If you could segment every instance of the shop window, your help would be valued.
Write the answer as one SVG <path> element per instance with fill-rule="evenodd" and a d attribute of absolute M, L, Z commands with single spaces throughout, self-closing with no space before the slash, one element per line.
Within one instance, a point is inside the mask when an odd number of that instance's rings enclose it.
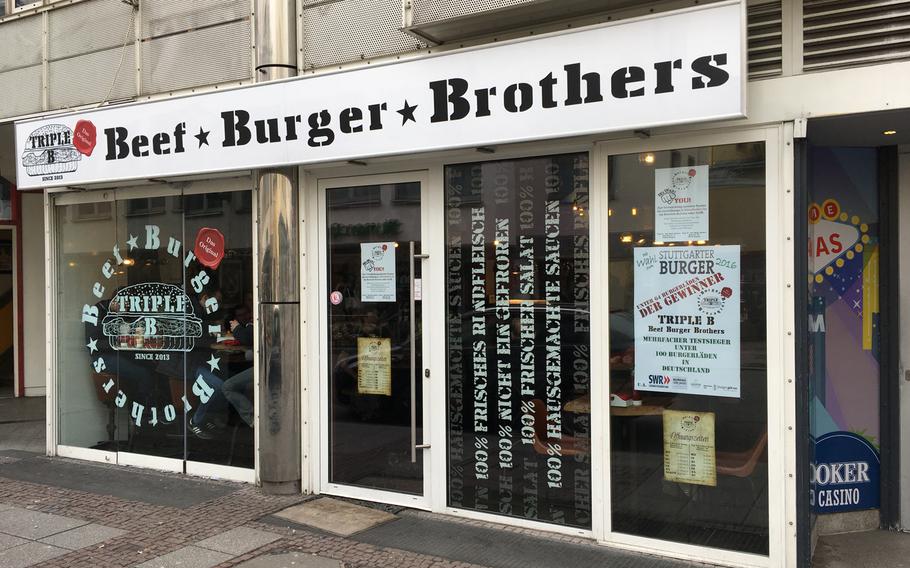
<path fill-rule="evenodd" d="M 769 538 L 767 430 L 765 152 L 762 142 L 614 156 L 609 159 L 609 335 L 610 447 L 612 530 L 619 533 L 758 554 L 768 554 Z"/>
<path fill-rule="evenodd" d="M 448 375 L 448 506 L 582 528 L 591 528 L 590 291 L 588 185 L 588 154 L 570 154 L 547 157 L 446 166 L 446 324 Z"/>
<path fill-rule="evenodd" d="M 58 440 L 61 445 L 249 468 L 253 467 L 252 387 L 253 383 L 253 285 L 252 217 L 231 211 L 199 218 L 166 210 L 167 199 L 184 199 L 178 196 L 56 206 L 56 345 Z M 213 204 L 232 199 L 230 193 L 207 194 Z M 236 192 L 240 200 L 251 201 L 252 191 Z"/>
<path fill-rule="evenodd" d="M 11 182 L 5 178 L 0 177 L 0 221 L 13 221 L 12 194 L 13 190 Z"/>

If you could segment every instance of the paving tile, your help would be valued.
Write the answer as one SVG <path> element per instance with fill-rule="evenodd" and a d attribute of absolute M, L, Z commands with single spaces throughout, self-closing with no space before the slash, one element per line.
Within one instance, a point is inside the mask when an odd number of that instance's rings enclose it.
<path fill-rule="evenodd" d="M 246 527 L 238 527 L 229 531 L 211 537 L 195 544 L 200 547 L 237 556 L 244 554 L 280 539 L 280 535 Z"/>
<path fill-rule="evenodd" d="M 349 536 L 395 519 L 395 515 L 387 512 L 329 498 L 318 498 L 286 509 L 274 514 L 278 517 L 325 531 L 341 536 Z"/>
<path fill-rule="evenodd" d="M 1 533 L 0 534 L 0 551 L 24 544 L 30 541 L 13 536 Z"/>
<path fill-rule="evenodd" d="M 233 555 L 206 549 L 195 546 L 188 546 L 170 553 L 140 564 L 135 568 L 209 568 L 215 566 L 233 558 Z"/>
<path fill-rule="evenodd" d="M 89 524 L 41 539 L 40 542 L 59 547 L 75 550 L 95 545 L 115 537 L 125 534 L 125 531 L 95 524 Z"/>
<path fill-rule="evenodd" d="M 236 568 L 285 568 L 289 567 L 298 568 L 343 568 L 344 564 L 338 560 L 323 557 L 311 554 L 293 552 L 291 553 L 285 553 L 261 556 L 237 565 Z"/>
<path fill-rule="evenodd" d="M 37 564 L 71 552 L 69 550 L 48 545 L 36 542 L 27 542 L 27 543 L 4 550 L 0 552 L 0 567 L 5 568 L 23 568 Z"/>
<path fill-rule="evenodd" d="M 33 511 L 14 507 L 0 512 L 0 532 L 32 540 L 36 540 L 87 524 L 87 521 Z"/>

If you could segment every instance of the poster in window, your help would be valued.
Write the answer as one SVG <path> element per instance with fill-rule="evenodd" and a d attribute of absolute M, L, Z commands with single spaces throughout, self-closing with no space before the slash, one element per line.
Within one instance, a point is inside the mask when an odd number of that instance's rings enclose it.
<path fill-rule="evenodd" d="M 662 242 L 698 241 L 709 239 L 709 165 L 663 168 L 655 170 L 655 241 Z"/>
<path fill-rule="evenodd" d="M 396 282 L 395 247 L 393 242 L 380 242 L 376 243 L 361 243 L 361 302 L 396 302 Z"/>
<path fill-rule="evenodd" d="M 357 341 L 357 388 L 358 394 L 391 396 L 391 342 L 389 338 L 359 337 Z"/>
<path fill-rule="evenodd" d="M 663 414 L 664 449 L 664 479 L 668 481 L 716 487 L 715 414 L 711 412 L 697 412 L 665 410 Z"/>
<path fill-rule="evenodd" d="M 634 252 L 635 385 L 637 390 L 708 395 L 738 398 L 740 394 L 740 248 L 736 245 L 692 247 L 638 247 Z"/>

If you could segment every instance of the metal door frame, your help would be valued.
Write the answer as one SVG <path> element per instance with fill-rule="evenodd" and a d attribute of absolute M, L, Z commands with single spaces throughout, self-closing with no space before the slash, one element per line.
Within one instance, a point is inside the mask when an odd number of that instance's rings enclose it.
<path fill-rule="evenodd" d="M 329 399 L 327 364 L 329 360 L 327 335 L 328 327 L 327 297 L 329 293 L 327 284 L 328 242 L 324 236 L 328 227 L 326 221 L 326 190 L 332 187 L 340 187 L 413 182 L 420 182 L 421 253 L 434 249 L 433 242 L 442 239 L 442 222 L 432 224 L 428 205 L 429 194 L 429 171 L 423 170 L 406 172 L 356 176 L 318 178 L 316 182 L 316 235 L 312 242 L 319 242 L 316 272 L 318 276 L 316 301 L 313 306 L 313 296 L 309 294 L 309 308 L 314 310 L 318 325 L 310 328 L 307 337 L 308 350 L 317 347 L 315 362 L 311 360 L 309 370 L 314 379 L 308 382 L 308 391 L 314 394 L 306 404 L 309 415 L 316 418 L 318 433 L 318 472 L 315 484 L 316 492 L 426 510 L 432 510 L 433 481 L 432 454 L 433 448 L 444 453 L 445 445 L 444 438 L 435 441 L 431 421 L 431 407 L 432 401 L 429 377 L 424 376 L 424 369 L 430 369 L 429 338 L 439 331 L 430 325 L 429 309 L 421 309 L 421 358 L 423 369 L 416 370 L 416 380 L 424 382 L 422 398 L 424 440 L 416 442 L 431 445 L 417 454 L 423 465 L 423 495 L 415 495 L 329 482 L 330 455 L 329 431 L 330 427 L 328 407 Z M 426 284 L 433 266 L 425 260 L 422 268 L 423 288 L 423 303 L 426 307 L 434 302 L 432 285 Z M 303 440 L 304 447 L 303 456 L 308 456 L 305 434 Z M 436 401 L 436 405 L 444 411 L 444 402 Z M 306 321 L 307 306 L 302 320 Z M 300 368 L 307 369 L 304 362 Z M 310 274 L 314 267 L 310 264 Z"/>

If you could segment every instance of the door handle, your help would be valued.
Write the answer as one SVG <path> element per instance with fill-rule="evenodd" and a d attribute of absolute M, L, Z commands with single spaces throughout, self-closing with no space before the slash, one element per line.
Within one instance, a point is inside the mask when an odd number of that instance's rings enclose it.
<path fill-rule="evenodd" d="M 411 437 L 411 463 L 417 463 L 417 450 L 429 448 L 430 444 L 417 444 L 417 429 L 416 372 L 416 323 L 415 312 L 416 308 L 415 293 L 415 261 L 428 258 L 428 254 L 415 254 L 415 241 L 409 241 L 409 315 L 410 359 Z"/>

